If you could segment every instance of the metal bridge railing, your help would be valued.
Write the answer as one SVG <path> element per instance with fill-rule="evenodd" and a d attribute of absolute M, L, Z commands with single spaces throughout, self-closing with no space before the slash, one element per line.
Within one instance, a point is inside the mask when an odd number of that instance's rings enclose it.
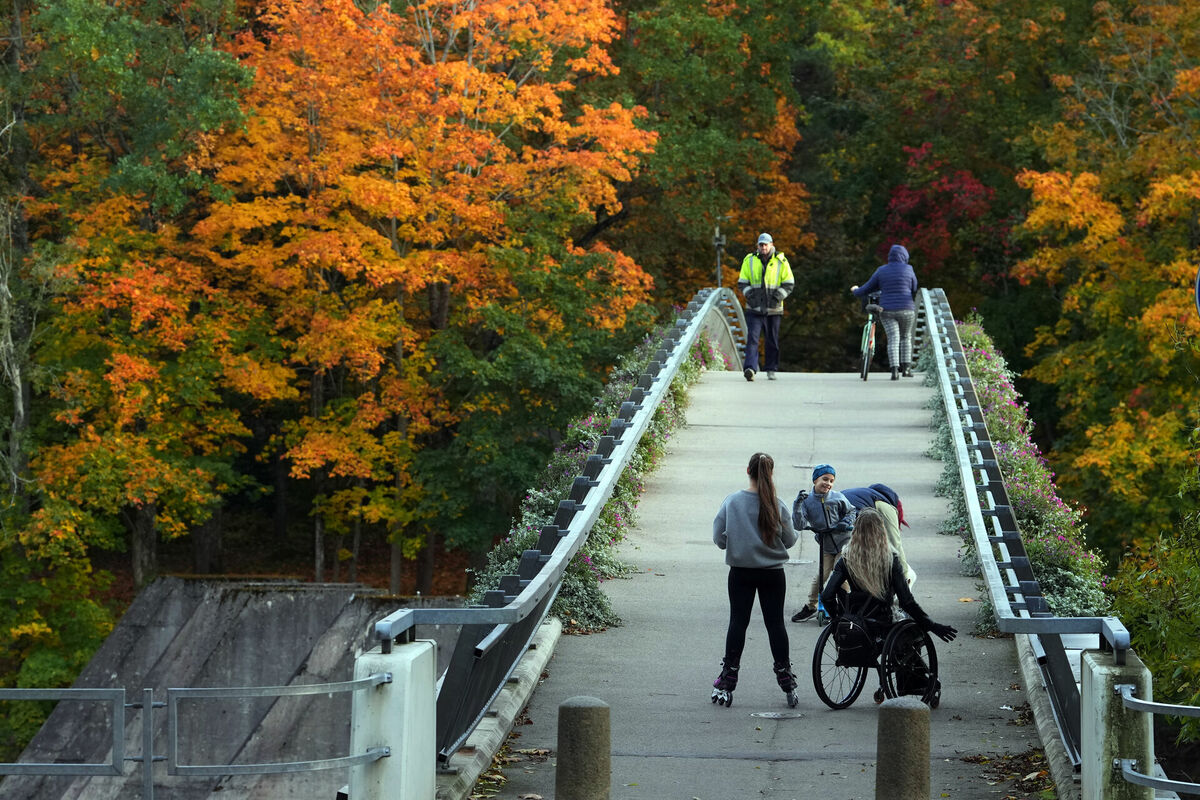
<path fill-rule="evenodd" d="M 1077 770 L 1081 767 L 1081 692 L 1062 642 L 1063 634 L 1100 634 L 1102 648 L 1111 651 L 1115 666 L 1124 666 L 1130 646 L 1129 632 L 1116 616 L 1061 618 L 1052 614 L 1030 564 L 999 465 L 944 290 L 921 290 L 921 305 L 927 330 L 921 344 L 933 348 L 944 405 L 952 434 L 972 539 L 978 554 L 982 574 L 1000 631 L 1030 636 L 1063 743 Z M 1200 786 L 1141 775 L 1134 770 L 1135 759 L 1123 759 L 1118 767 L 1129 782 L 1200 795 Z M 1132 701 L 1124 694 L 1126 708 L 1179 714 L 1182 707 Z M 1200 709 L 1191 709 L 1189 715 L 1200 715 Z"/>
<path fill-rule="evenodd" d="M 582 546 L 651 421 L 658 406 L 701 331 L 715 316 L 739 349 L 744 345 L 744 318 L 735 294 L 729 288 L 701 290 L 690 302 L 632 390 L 572 485 L 567 498 L 561 500 L 553 520 L 541 528 L 537 546 L 522 553 L 516 574 L 503 577 L 499 588 L 486 593 L 482 606 L 453 609 L 401 609 L 378 622 L 374 630 L 385 655 L 396 641 L 412 641 L 415 626 L 423 624 L 462 624 L 462 628 L 446 672 L 438 687 L 436 740 L 439 760 L 445 762 L 463 743 L 478 724 L 516 666 L 553 602 L 568 564 Z"/>
<path fill-rule="evenodd" d="M 154 800 L 153 764 L 166 762 L 168 775 L 219 776 L 238 774 L 269 774 L 307 772 L 348 767 L 371 762 L 390 755 L 387 747 L 368 748 L 364 753 L 327 759 L 258 764 L 186 765 L 179 758 L 178 735 L 180 715 L 178 700 L 188 698 L 226 699 L 251 697 L 266 698 L 300 695 L 323 695 L 367 690 L 392 680 L 391 674 L 379 673 L 360 680 L 334 683 L 244 688 L 169 688 L 167 703 L 153 701 L 153 689 L 142 689 L 143 702 L 125 703 L 125 689 L 0 689 L 0 701 L 21 700 L 94 701 L 110 704 L 111 756 L 107 763 L 0 763 L 0 775 L 109 776 L 124 776 L 125 761 L 141 763 L 143 800 Z M 142 756 L 125 756 L 125 709 L 141 709 Z M 166 707 L 167 711 L 168 745 L 167 755 L 155 755 L 155 726 L 152 719 L 153 711 Z"/>

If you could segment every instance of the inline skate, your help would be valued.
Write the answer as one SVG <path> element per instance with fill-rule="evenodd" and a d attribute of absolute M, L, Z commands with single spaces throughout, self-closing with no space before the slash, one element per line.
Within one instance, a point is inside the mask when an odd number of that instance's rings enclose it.
<path fill-rule="evenodd" d="M 785 692 L 787 701 L 789 708 L 795 708 L 798 704 L 798 697 L 795 691 L 798 685 L 796 675 L 791 671 L 791 662 L 776 662 L 773 668 L 778 683 L 781 689 Z"/>
<path fill-rule="evenodd" d="M 737 685 L 739 665 L 735 663 L 728 663 L 722 660 L 722 669 L 720 675 L 713 683 L 713 689 L 711 697 L 713 703 L 728 707 L 732 705 L 732 693 Z"/>

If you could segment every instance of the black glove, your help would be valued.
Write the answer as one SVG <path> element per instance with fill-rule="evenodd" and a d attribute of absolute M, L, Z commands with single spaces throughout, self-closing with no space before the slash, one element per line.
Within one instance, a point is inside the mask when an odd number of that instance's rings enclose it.
<path fill-rule="evenodd" d="M 929 631 L 945 642 L 949 642 L 953 641 L 957 633 L 956 629 L 947 625 L 936 623 L 930 623 Z"/>
<path fill-rule="evenodd" d="M 784 292 L 780 289 L 772 289 L 771 295 L 774 300 L 781 301 L 784 299 Z"/>

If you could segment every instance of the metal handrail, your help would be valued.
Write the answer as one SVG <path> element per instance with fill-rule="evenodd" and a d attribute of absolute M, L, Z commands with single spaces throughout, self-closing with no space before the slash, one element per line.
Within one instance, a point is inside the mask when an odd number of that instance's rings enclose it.
<path fill-rule="evenodd" d="M 1177 794 L 1187 794 L 1200 795 L 1200 784 L 1178 781 L 1145 774 L 1137 771 L 1138 763 L 1136 759 L 1114 759 L 1114 769 L 1119 769 L 1123 777 L 1127 782 Z"/>
<path fill-rule="evenodd" d="M 1137 759 L 1115 759 L 1113 768 L 1119 768 L 1125 780 L 1132 783 L 1178 794 L 1200 795 L 1200 783 L 1178 781 L 1142 773 L 1137 770 L 1138 764 Z M 1118 684 L 1112 688 L 1121 696 L 1124 707 L 1134 710 L 1152 714 L 1162 714 L 1175 716 L 1200 717 L 1200 707 L 1163 703 L 1136 698 L 1137 687 L 1132 684 Z"/>
<path fill-rule="evenodd" d="M 389 643 L 400 639 L 417 624 L 502 624 L 522 621 L 559 582 L 570 560 L 582 545 L 608 499 L 679 367 L 686 359 L 699 331 L 700 323 L 709 311 L 736 298 L 729 288 L 700 290 L 675 324 L 676 339 L 668 338 L 671 351 L 660 350 L 641 377 L 623 408 L 635 412 L 627 419 L 615 418 L 607 436 L 602 436 L 594 457 L 602 467 L 598 475 L 588 479 L 587 492 L 580 501 L 561 501 L 555 523 L 542 529 L 543 538 L 554 536 L 561 540 L 518 594 L 501 607 L 476 606 L 459 608 L 405 608 L 392 613 L 375 624 L 375 633 L 385 653 L 390 650 Z M 564 524 L 559 524 L 564 513 L 569 516 Z"/>
<path fill-rule="evenodd" d="M 393 681 L 391 673 L 381 672 L 356 680 L 318 684 L 248 687 L 168 688 L 168 773 L 180 775 L 215 776 L 238 774 L 277 774 L 316 771 L 365 764 L 390 755 L 390 747 L 369 748 L 363 753 L 324 759 L 302 761 L 243 764 L 189 765 L 180 763 L 178 751 L 178 736 L 179 700 L 203 698 L 212 699 L 279 697 L 342 693 L 368 689 Z"/>
<path fill-rule="evenodd" d="M 112 704 L 112 755 L 109 763 L 0 763 L 0 775 L 21 775 L 82 777 L 95 776 L 124 777 L 123 762 L 128 761 L 141 763 L 143 799 L 154 800 L 153 764 L 166 760 L 168 775 L 217 776 L 240 774 L 278 774 L 318 771 L 369 763 L 391 755 L 388 747 L 372 747 L 362 753 L 332 758 L 303 761 L 245 764 L 181 765 L 178 758 L 178 700 L 188 698 L 273 697 L 327 694 L 365 690 L 393 680 L 390 673 L 383 672 L 352 681 L 315 684 L 257 687 L 206 688 L 168 688 L 168 703 L 153 702 L 153 689 L 142 689 L 143 702 L 126 704 L 126 689 L 0 689 L 0 700 L 87 700 L 106 701 Z M 126 707 L 142 709 L 142 755 L 126 757 L 124 746 L 125 712 Z M 168 756 L 153 755 L 154 727 L 149 716 L 154 709 L 165 707 L 168 711 Z"/>
<path fill-rule="evenodd" d="M 1076 767 L 1080 764 L 1080 692 L 1061 640 L 1062 634 L 1099 633 L 1112 650 L 1116 664 L 1124 664 L 1131 637 L 1117 617 L 1057 617 L 1051 613 L 1029 561 L 988 430 L 944 290 L 920 290 L 948 423 L 951 429 L 970 530 L 988 595 L 1000 632 L 1030 634 L 1063 742 Z"/>
<path fill-rule="evenodd" d="M 0 700 L 20 700 L 27 701 L 42 700 L 103 701 L 111 703 L 112 729 L 113 734 L 110 760 L 106 763 L 87 763 L 83 762 L 67 763 L 36 763 L 32 762 L 14 763 L 0 763 L 0 775 L 118 776 L 123 774 L 125 713 L 125 689 L 74 689 L 70 688 L 50 689 L 0 689 Z"/>
<path fill-rule="evenodd" d="M 964 389 L 973 389 L 949 308 L 942 290 L 922 290 L 928 320 L 939 323 L 938 331 L 929 338 L 935 350 L 942 396 L 953 435 L 972 534 L 1000 631 L 1015 633 L 1100 633 L 1113 650 L 1116 663 L 1121 665 L 1130 643 L 1129 632 L 1117 617 L 1058 617 L 1050 615 L 1042 603 L 1027 604 L 1020 601 L 1030 597 L 1043 598 L 1023 551 L 1018 526 L 1006 501 L 1007 492 L 997 464 L 983 455 L 992 445 L 980 407 L 966 402 Z M 993 555 L 993 544 L 1005 557 L 998 561 Z M 986 510 L 979 500 L 979 494 L 984 494 L 989 500 Z"/>
<path fill-rule="evenodd" d="M 1099 633 L 1112 651 L 1115 665 L 1123 665 L 1130 646 L 1130 633 L 1117 617 L 1056 617 L 1049 610 L 1029 563 L 982 413 L 974 398 L 974 388 L 944 291 L 921 289 L 922 302 L 939 375 L 940 388 L 955 449 L 972 536 L 998 627 L 1001 632 L 1030 634 L 1040 664 L 1063 741 L 1078 768 L 1080 739 L 1079 690 L 1062 648 L 1061 634 Z M 1175 781 L 1138 773 L 1136 759 L 1117 759 L 1113 766 L 1131 783 L 1184 794 L 1200 794 L 1200 784 Z M 1143 712 L 1200 717 L 1200 708 L 1138 700 L 1132 683 L 1115 686 L 1126 708 Z M 997 561 L 993 548 L 1002 556 Z"/>
<path fill-rule="evenodd" d="M 1137 699 L 1135 696 L 1137 689 L 1133 684 L 1119 684 L 1114 687 L 1114 691 L 1122 696 L 1124 707 L 1134 710 L 1176 716 L 1200 717 L 1200 707 L 1163 703 Z"/>

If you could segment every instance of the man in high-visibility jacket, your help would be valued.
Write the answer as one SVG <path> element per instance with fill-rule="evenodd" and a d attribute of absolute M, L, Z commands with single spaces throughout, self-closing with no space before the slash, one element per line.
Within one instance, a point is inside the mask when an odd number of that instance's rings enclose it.
<path fill-rule="evenodd" d="M 744 356 L 744 377 L 751 382 L 759 369 L 759 344 L 760 334 L 764 339 L 763 365 L 769 380 L 775 380 L 779 364 L 779 333 L 784 300 L 794 288 L 794 277 L 786 256 L 775 249 L 771 235 L 764 232 L 758 237 L 756 251 L 746 255 L 741 265 L 738 286 L 745 299 L 745 315 L 748 330 Z"/>

